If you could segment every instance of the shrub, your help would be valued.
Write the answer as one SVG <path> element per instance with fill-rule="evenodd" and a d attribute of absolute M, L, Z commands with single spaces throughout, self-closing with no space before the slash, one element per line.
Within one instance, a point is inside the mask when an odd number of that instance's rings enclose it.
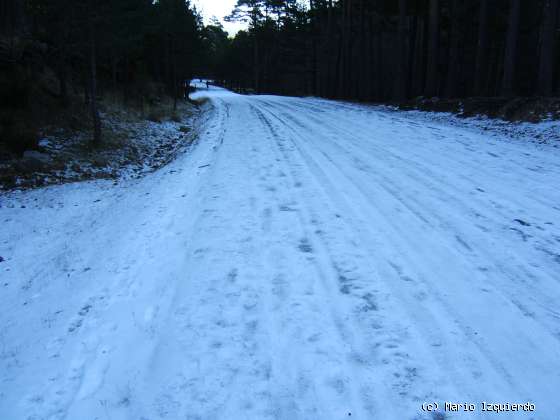
<path fill-rule="evenodd" d="M 27 150 L 38 148 L 38 143 L 39 137 L 36 129 L 26 124 L 26 117 L 13 115 L 9 116 L 3 115 L 0 119 L 0 141 L 4 143 L 10 151 L 20 156 Z"/>
<path fill-rule="evenodd" d="M 152 122 L 161 123 L 164 118 L 164 116 L 163 112 L 159 109 L 153 109 L 148 112 L 147 119 Z"/>

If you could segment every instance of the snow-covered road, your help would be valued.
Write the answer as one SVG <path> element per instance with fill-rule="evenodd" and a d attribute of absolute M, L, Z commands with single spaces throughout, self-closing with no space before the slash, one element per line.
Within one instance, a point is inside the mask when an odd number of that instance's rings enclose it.
<path fill-rule="evenodd" d="M 422 410 L 423 403 L 476 403 L 475 413 L 447 414 L 448 418 L 560 418 L 560 154 L 557 148 L 491 137 L 481 132 L 381 109 L 313 99 L 238 96 L 215 88 L 207 93 L 214 105 L 196 147 L 165 168 L 140 180 L 113 185 L 103 181 L 0 195 L 0 327 L 0 419 L 134 420 L 173 419 L 420 419 L 445 418 Z M 482 403 L 535 403 L 535 411 L 497 415 L 481 411 Z"/>

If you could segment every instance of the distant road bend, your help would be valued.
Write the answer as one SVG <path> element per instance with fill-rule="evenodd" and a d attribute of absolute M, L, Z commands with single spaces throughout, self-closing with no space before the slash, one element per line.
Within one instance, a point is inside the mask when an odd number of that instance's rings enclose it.
<path fill-rule="evenodd" d="M 535 412 L 506 412 L 507 418 L 555 419 L 560 415 L 560 165 L 558 149 L 486 136 L 481 132 L 385 110 L 323 100 L 264 96 L 241 96 L 216 88 L 206 91 L 214 106 L 196 147 L 160 171 L 130 185 L 107 188 L 96 183 L 59 187 L 22 194 L 21 200 L 62 203 L 65 209 L 38 209 L 31 223 L 15 210 L 8 214 L 13 223 L 21 219 L 20 234 L 1 238 L 12 242 L 13 267 L 1 276 L 23 287 L 4 287 L 0 321 L 0 415 L 2 419 L 341 419 L 432 419 L 445 417 L 421 410 L 424 402 L 476 403 L 477 411 L 448 418 L 495 418 L 481 409 L 480 403 L 535 403 Z"/>

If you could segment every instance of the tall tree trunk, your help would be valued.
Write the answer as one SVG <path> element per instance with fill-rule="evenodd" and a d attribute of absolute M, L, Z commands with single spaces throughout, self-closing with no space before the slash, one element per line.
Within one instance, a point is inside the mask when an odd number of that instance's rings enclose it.
<path fill-rule="evenodd" d="M 416 32 L 414 48 L 415 51 L 412 68 L 413 68 L 412 75 L 412 89 L 414 95 L 418 96 L 423 94 L 425 86 L 425 71 L 426 67 L 425 60 L 425 48 L 426 30 L 425 17 L 421 16 L 417 17 Z"/>
<path fill-rule="evenodd" d="M 360 20 L 359 39 L 359 43 L 357 48 L 358 60 L 358 67 L 355 79 L 355 96 L 361 101 L 366 101 L 366 92 L 363 86 L 364 79 L 368 77 L 368 76 L 365 72 L 367 64 L 366 63 L 366 42 L 365 38 L 366 34 L 366 23 L 365 0 L 361 0 L 360 5 L 360 11 L 359 16 Z"/>
<path fill-rule="evenodd" d="M 506 46 L 504 56 L 504 67 L 501 92 L 502 96 L 514 96 L 514 90 L 515 66 L 516 62 L 519 28 L 520 16 L 521 0 L 511 0 L 511 4 L 506 42 Z"/>
<path fill-rule="evenodd" d="M 8 1 L 1 1 L 0 4 L 0 34 L 6 35 L 9 33 L 10 19 L 9 9 L 9 5 Z"/>
<path fill-rule="evenodd" d="M 306 95 L 318 95 L 319 90 L 318 63 L 319 60 L 318 55 L 318 46 L 315 38 L 312 34 L 308 42 L 309 48 L 310 50 L 307 74 L 308 72 L 308 78 L 306 90 Z"/>
<path fill-rule="evenodd" d="M 57 74 L 59 81 L 59 89 L 61 106 L 66 107 L 69 105 L 68 85 L 68 55 L 69 57 L 68 45 L 70 42 L 70 36 L 68 26 L 69 26 L 70 16 L 65 16 L 61 18 L 62 27 L 59 30 L 56 38 L 59 45 L 57 65 Z"/>
<path fill-rule="evenodd" d="M 128 103 L 130 94 L 130 85 L 132 81 L 131 72 L 129 63 L 129 59 L 126 54 L 123 61 L 123 65 L 124 82 L 122 88 L 122 94 L 123 102 L 125 105 Z M 162 73 L 159 73 L 160 78 Z"/>
<path fill-rule="evenodd" d="M 487 92 L 488 64 L 488 16 L 489 0 L 480 0 L 478 37 L 475 70 L 475 75 L 474 94 L 478 96 L 484 96 Z"/>
<path fill-rule="evenodd" d="M 164 35 L 165 36 L 163 40 L 164 48 L 163 46 L 164 52 L 163 50 L 164 58 L 164 81 L 167 93 L 171 95 L 171 88 L 172 84 L 171 79 L 172 79 L 171 58 L 170 43 L 171 45 L 170 38 L 170 34 L 169 32 Z"/>
<path fill-rule="evenodd" d="M 366 100 L 370 100 L 374 97 L 373 88 L 374 69 L 373 64 L 373 30 L 372 17 L 369 11 L 366 16 L 366 35 L 365 54 L 365 71 L 364 90 L 366 94 Z"/>
<path fill-rule="evenodd" d="M 375 94 L 377 102 L 386 99 L 382 96 L 384 95 L 383 89 L 384 85 L 383 50 L 383 32 L 379 30 L 376 31 L 374 48 L 375 58 Z"/>
<path fill-rule="evenodd" d="M 113 50 L 111 56 L 111 74 L 112 88 L 114 93 L 116 93 L 117 88 L 118 84 L 118 62 L 117 55 L 116 51 Z"/>
<path fill-rule="evenodd" d="M 350 59 L 349 55 L 349 46 L 350 16 L 351 0 L 343 0 L 342 35 L 340 45 L 340 53 L 338 89 L 338 97 L 347 98 L 348 92 Z"/>
<path fill-rule="evenodd" d="M 173 54 L 173 100 L 174 98 L 173 105 L 173 112 L 177 111 L 177 106 L 179 91 L 178 93 L 179 88 L 179 84 L 177 74 L 177 70 L 176 55 L 174 51 Z"/>
<path fill-rule="evenodd" d="M 433 97 L 438 95 L 439 76 L 438 71 L 438 61 L 439 39 L 439 0 L 430 0 L 429 9 L 429 38 L 428 59 L 425 95 L 429 97 Z"/>
<path fill-rule="evenodd" d="M 95 22 L 93 0 L 89 0 L 88 21 L 89 30 L 90 76 L 90 107 L 93 124 L 93 141 L 94 145 L 99 145 L 102 139 L 101 134 L 101 123 L 97 103 L 97 76 L 96 59 Z"/>
<path fill-rule="evenodd" d="M 178 88 L 179 86 L 177 72 L 177 51 L 178 49 L 173 35 L 169 35 L 169 42 L 171 73 L 171 81 L 172 91 L 171 91 L 173 98 L 173 111 L 175 112 L 177 110 L 178 94 L 179 96 Z"/>
<path fill-rule="evenodd" d="M 24 0 L 1 0 L 0 5 L 0 34 L 11 36 L 17 36 L 25 32 L 25 13 Z"/>
<path fill-rule="evenodd" d="M 260 61 L 259 46 L 257 36 L 258 35 L 254 34 L 254 88 L 256 92 L 256 93 L 260 93 L 261 89 L 260 82 L 260 75 L 259 66 L 260 66 L 259 59 Z"/>
<path fill-rule="evenodd" d="M 396 75 L 394 84 L 393 95 L 393 100 L 401 101 L 406 98 L 407 72 L 408 67 L 407 62 L 408 53 L 407 52 L 407 24 L 406 17 L 407 13 L 406 6 L 407 0 L 398 0 L 399 10 L 398 37 L 398 51 L 397 53 L 398 57 L 396 69 Z"/>
<path fill-rule="evenodd" d="M 84 68 L 82 69 L 81 76 L 81 80 L 83 88 L 83 91 L 84 105 L 89 108 L 90 106 L 90 74 L 89 65 L 86 63 Z"/>
<path fill-rule="evenodd" d="M 330 29 L 330 18 L 331 12 L 329 8 L 321 20 L 322 33 L 321 54 L 320 53 L 321 61 L 319 69 L 321 75 L 320 79 L 321 89 L 321 96 L 330 97 L 332 93 L 332 87 L 330 83 L 331 75 L 331 66 L 332 56 L 331 51 L 332 45 Z"/>
<path fill-rule="evenodd" d="M 327 97 L 333 98 L 336 94 L 336 81 L 335 77 L 337 65 L 335 53 L 336 49 L 333 47 L 335 46 L 334 35 L 333 0 L 329 0 L 327 15 L 327 34 L 326 53 L 327 57 L 326 62 L 327 67 L 326 72 L 326 84 Z"/>
<path fill-rule="evenodd" d="M 64 57 L 61 52 L 61 57 L 59 57 L 58 69 L 59 89 L 60 101 L 63 107 L 68 106 L 69 99 L 68 94 L 68 87 L 67 78 L 68 74 L 67 67 Z"/>
<path fill-rule="evenodd" d="M 348 18 L 347 22 L 346 43 L 346 51 L 345 74 L 346 72 L 345 81 L 345 96 L 348 98 L 353 98 L 353 90 L 354 78 L 356 74 L 354 63 L 353 49 L 354 45 L 354 41 L 352 32 L 354 23 L 354 12 L 353 14 L 354 0 L 346 0 L 348 7 Z"/>
<path fill-rule="evenodd" d="M 553 92 L 553 82 L 555 51 L 555 34 L 557 18 L 560 0 L 544 0 L 541 33 L 541 42 L 539 68 L 537 91 L 539 95 L 546 96 L 552 96 Z"/>
<path fill-rule="evenodd" d="M 315 4 L 313 0 L 309 1 L 310 20 L 309 31 L 307 34 L 307 41 L 308 58 L 306 62 L 306 72 L 307 76 L 306 78 L 305 95 L 317 95 L 319 91 L 318 66 L 318 48 L 316 36 L 318 30 L 316 16 Z"/>
<path fill-rule="evenodd" d="M 453 98 L 457 96 L 458 92 L 458 74 L 460 67 L 459 61 L 461 56 L 459 51 L 460 45 L 460 37 L 461 33 L 460 22 L 462 18 L 462 14 L 459 8 L 462 8 L 462 1 L 458 0 L 451 0 L 451 29 L 449 50 L 448 63 L 448 69 L 445 92 L 445 96 L 449 98 Z"/>
<path fill-rule="evenodd" d="M 407 86 L 407 97 L 414 96 L 414 81 L 413 74 L 418 70 L 414 67 L 414 63 L 416 52 L 416 41 L 417 34 L 418 20 L 416 16 L 409 19 L 408 40 L 408 45 L 407 72 L 407 78 L 406 82 Z"/>

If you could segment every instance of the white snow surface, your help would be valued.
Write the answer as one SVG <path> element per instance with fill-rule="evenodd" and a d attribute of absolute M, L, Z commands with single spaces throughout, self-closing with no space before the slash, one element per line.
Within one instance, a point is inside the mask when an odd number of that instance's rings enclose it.
<path fill-rule="evenodd" d="M 0 420 L 39 419 L 143 419 L 311 419 L 558 418 L 560 378 L 560 150 L 549 145 L 521 141 L 386 110 L 315 99 L 236 95 L 217 88 L 202 92 L 214 103 L 197 144 L 161 171 L 116 185 L 102 180 L 0 195 Z M 535 403 L 535 411 L 497 415 L 479 410 L 481 403 Z M 441 405 L 444 401 L 477 403 L 476 412 L 444 415 Z M 440 414 L 422 412 L 422 403 L 439 402 Z"/>

